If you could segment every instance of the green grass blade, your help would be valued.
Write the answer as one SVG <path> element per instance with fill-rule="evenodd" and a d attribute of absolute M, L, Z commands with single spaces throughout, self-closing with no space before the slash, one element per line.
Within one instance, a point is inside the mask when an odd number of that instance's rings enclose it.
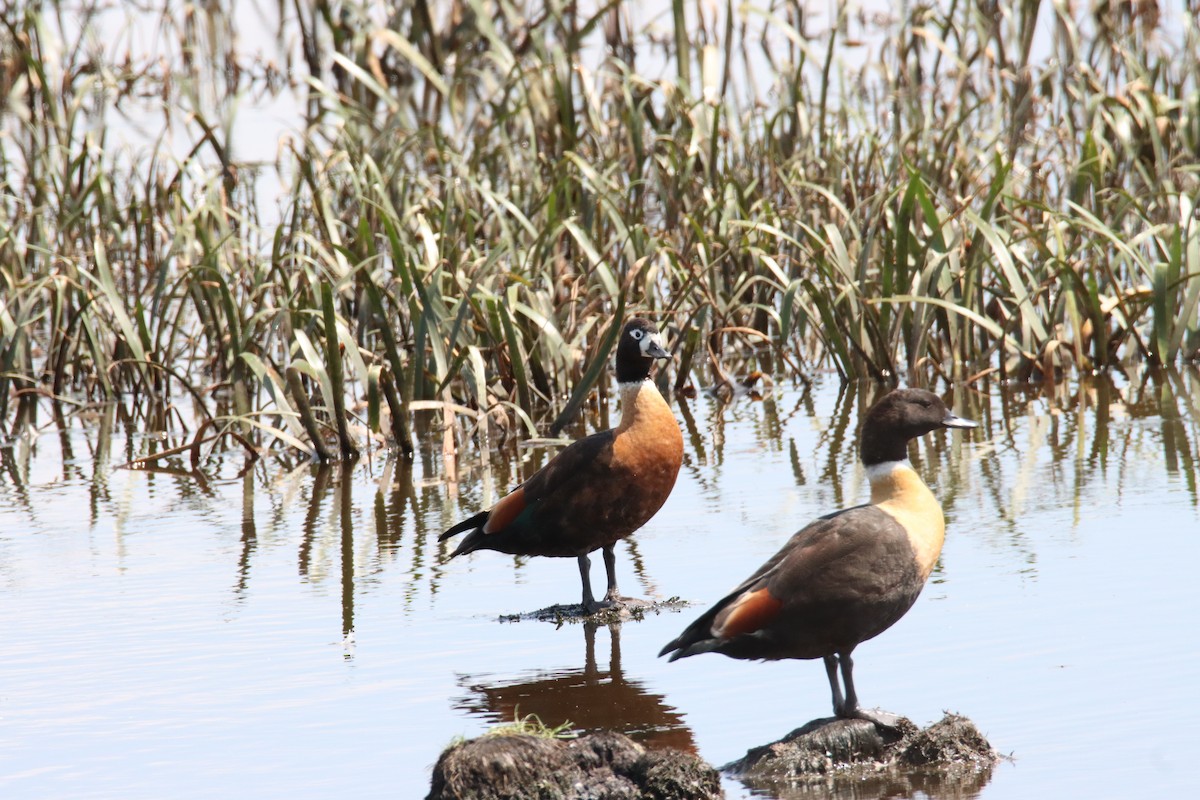
<path fill-rule="evenodd" d="M 582 378 L 576 385 L 564 409 L 556 418 L 550 428 L 552 435 L 557 435 L 569 421 L 577 415 L 588 393 L 606 370 L 608 357 L 612 352 L 624 323 L 625 298 L 623 294 L 618 296 L 618 302 L 608 329 L 602 337 L 592 361 Z"/>

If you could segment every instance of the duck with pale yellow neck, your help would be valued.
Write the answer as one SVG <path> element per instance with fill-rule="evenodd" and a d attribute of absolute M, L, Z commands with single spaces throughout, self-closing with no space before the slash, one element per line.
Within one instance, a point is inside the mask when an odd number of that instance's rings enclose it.
<path fill-rule="evenodd" d="M 976 428 L 978 423 L 953 415 L 938 396 L 925 390 L 901 389 L 890 392 L 867 412 L 860 437 L 860 453 L 871 487 L 871 503 L 825 515 L 800 530 L 755 573 L 691 624 L 659 652 L 672 660 L 712 651 L 740 659 L 824 659 L 836 717 L 875 719 L 861 710 L 853 681 L 851 654 L 857 645 L 878 635 L 898 621 L 915 602 L 941 552 L 946 527 L 940 503 L 908 462 L 908 442 L 940 428 Z"/>
<path fill-rule="evenodd" d="M 617 346 L 616 373 L 620 394 L 621 418 L 617 427 L 575 441 L 493 507 L 455 525 L 440 536 L 440 540 L 468 532 L 450 557 L 485 549 L 511 554 L 577 558 L 581 577 L 583 607 L 589 613 L 629 602 L 620 596 L 615 573 L 615 544 L 643 526 L 663 505 L 673 488 L 682 462 L 683 446 L 681 431 L 671 409 L 648 376 L 654 360 L 670 357 L 653 323 L 636 317 L 624 326 Z M 589 553 L 601 549 L 607 573 L 607 588 L 603 600 L 597 601 L 591 590 Z"/>

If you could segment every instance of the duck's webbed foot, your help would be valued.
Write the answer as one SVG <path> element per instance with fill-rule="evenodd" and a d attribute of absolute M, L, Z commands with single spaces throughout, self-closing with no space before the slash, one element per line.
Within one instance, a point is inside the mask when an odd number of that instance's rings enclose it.
<path fill-rule="evenodd" d="M 638 608 L 647 608 L 654 605 L 651 601 L 621 595 L 616 578 L 614 545 L 608 545 L 601 548 L 607 575 L 607 583 L 605 595 L 601 600 L 596 600 L 592 593 L 590 581 L 590 559 L 586 554 L 578 557 L 583 590 L 582 606 L 588 614 L 594 614 L 601 611 L 614 609 L 619 610 L 630 610 Z"/>
<path fill-rule="evenodd" d="M 901 715 L 890 713 L 877 708 L 873 709 L 868 709 L 856 708 L 843 718 L 860 719 L 871 722 L 877 726 L 884 728 L 895 729 L 899 727 L 904 719 Z"/>

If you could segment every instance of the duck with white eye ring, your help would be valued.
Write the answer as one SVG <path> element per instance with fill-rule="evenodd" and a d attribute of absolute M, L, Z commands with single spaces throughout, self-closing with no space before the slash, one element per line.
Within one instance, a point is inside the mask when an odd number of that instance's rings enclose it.
<path fill-rule="evenodd" d="M 622 416 L 616 428 L 597 433 L 572 443 L 532 476 L 490 508 L 457 524 L 438 537 L 441 541 L 464 532 L 468 533 L 448 558 L 484 549 L 519 555 L 577 558 L 582 585 L 582 606 L 588 614 L 633 602 L 620 596 L 615 571 L 615 544 L 641 528 L 662 506 L 673 489 L 682 462 L 683 440 L 673 412 L 648 377 L 653 361 L 670 357 L 654 324 L 638 317 L 626 323 L 617 344 L 616 371 Z M 607 573 L 607 588 L 602 600 L 596 601 L 591 587 L 589 553 L 601 549 Z"/>

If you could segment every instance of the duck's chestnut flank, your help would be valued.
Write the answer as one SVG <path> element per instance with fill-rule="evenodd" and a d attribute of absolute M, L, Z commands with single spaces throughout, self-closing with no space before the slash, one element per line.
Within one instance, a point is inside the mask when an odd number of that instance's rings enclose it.
<path fill-rule="evenodd" d="M 825 515 L 803 528 L 751 576 L 691 624 L 659 653 L 677 659 L 711 651 L 742 659 L 824 659 L 837 717 L 867 716 L 860 710 L 852 674 L 851 652 L 860 643 L 880 634 L 903 616 L 914 603 L 940 553 L 944 535 L 944 517 L 937 499 L 907 462 L 907 442 L 939 428 L 974 428 L 976 423 L 953 415 L 937 395 L 923 390 L 903 389 L 889 393 L 866 413 L 860 437 L 860 454 L 871 484 L 871 503 Z M 839 665 L 844 691 L 838 679 Z"/>
<path fill-rule="evenodd" d="M 621 600 L 615 574 L 615 544 L 644 525 L 662 506 L 674 486 L 682 460 L 682 436 L 675 417 L 656 387 L 647 380 L 654 360 L 670 357 L 653 323 L 636 317 L 624 325 L 616 349 L 616 374 L 620 390 L 621 418 L 616 428 L 591 435 L 568 446 L 520 486 L 496 504 L 447 530 L 439 539 L 467 533 L 450 557 L 485 549 L 512 554 L 578 558 L 582 584 L 582 603 L 588 613 L 618 604 Z M 607 575 L 607 589 L 602 601 L 595 600 L 590 583 L 589 552 L 602 549 Z"/>

